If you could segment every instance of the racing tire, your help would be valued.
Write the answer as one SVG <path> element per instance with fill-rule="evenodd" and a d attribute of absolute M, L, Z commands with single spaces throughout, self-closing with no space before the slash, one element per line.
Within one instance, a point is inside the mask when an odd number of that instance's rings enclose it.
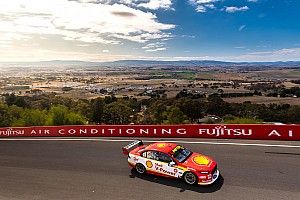
<path fill-rule="evenodd" d="M 137 163 L 135 167 L 135 168 L 137 172 L 137 173 L 141 174 L 145 174 L 146 173 L 146 169 L 144 165 L 140 163 Z"/>
<path fill-rule="evenodd" d="M 183 176 L 183 178 L 184 182 L 188 184 L 189 185 L 193 185 L 197 184 L 198 179 L 197 178 L 197 177 L 194 173 L 190 172 L 186 172 Z"/>

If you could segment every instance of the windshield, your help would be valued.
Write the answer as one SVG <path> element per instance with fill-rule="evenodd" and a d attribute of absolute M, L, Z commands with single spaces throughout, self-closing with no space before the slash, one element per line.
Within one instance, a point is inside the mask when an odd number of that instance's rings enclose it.
<path fill-rule="evenodd" d="M 172 150 L 173 154 L 173 158 L 174 158 L 179 162 L 184 162 L 192 153 L 191 151 L 181 146 L 178 146 Z"/>

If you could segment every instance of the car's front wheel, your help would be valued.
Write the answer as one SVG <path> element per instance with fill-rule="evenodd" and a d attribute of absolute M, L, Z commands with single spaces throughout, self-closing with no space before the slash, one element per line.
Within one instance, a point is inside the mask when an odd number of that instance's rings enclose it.
<path fill-rule="evenodd" d="M 197 178 L 195 174 L 191 172 L 186 172 L 183 177 L 184 180 L 187 184 L 192 185 L 196 184 L 197 182 Z"/>
<path fill-rule="evenodd" d="M 146 171 L 146 169 L 144 165 L 140 163 L 137 163 L 135 167 L 136 171 L 140 174 L 144 174 Z"/>

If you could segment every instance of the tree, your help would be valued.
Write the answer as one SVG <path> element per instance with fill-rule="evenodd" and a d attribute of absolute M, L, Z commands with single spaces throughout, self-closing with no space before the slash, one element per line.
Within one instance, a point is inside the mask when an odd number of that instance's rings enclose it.
<path fill-rule="evenodd" d="M 197 100 L 185 98 L 182 99 L 176 103 L 176 106 L 179 107 L 182 112 L 189 118 L 191 122 L 196 121 L 201 118 L 203 117 L 205 103 L 201 100 Z"/>
<path fill-rule="evenodd" d="M 0 127 L 7 127 L 11 125 L 13 119 L 10 112 L 9 111 L 9 107 L 7 105 L 0 102 Z"/>
<path fill-rule="evenodd" d="M 21 119 L 24 123 L 24 126 L 41 126 L 45 125 L 47 117 L 47 113 L 44 111 L 39 110 L 35 109 L 25 109 L 21 117 Z"/>
<path fill-rule="evenodd" d="M 31 103 L 31 108 L 43 110 L 48 109 L 46 110 L 50 109 L 51 105 L 50 100 L 49 98 L 40 98 L 42 99 L 32 100 Z"/>
<path fill-rule="evenodd" d="M 209 102 L 222 103 L 224 102 L 222 98 L 221 98 L 219 94 L 215 93 L 214 93 L 210 95 L 209 95 L 207 99 Z"/>
<path fill-rule="evenodd" d="M 86 124 L 86 119 L 82 116 L 79 114 L 72 112 L 68 114 L 67 114 L 66 118 L 64 122 L 65 125 L 82 125 Z"/>
<path fill-rule="evenodd" d="M 25 126 L 25 122 L 22 120 L 22 116 L 24 112 L 24 109 L 15 105 L 11 105 L 13 106 L 9 106 L 8 111 L 10 113 L 11 119 L 11 126 L 15 127 L 16 126 Z"/>
<path fill-rule="evenodd" d="M 19 107 L 26 108 L 26 107 L 30 107 L 29 104 L 25 98 L 27 97 L 14 96 L 16 95 L 12 94 L 11 95 L 7 95 L 5 98 L 5 101 L 8 106 L 15 105 Z"/>
<path fill-rule="evenodd" d="M 262 122 L 262 120 L 255 119 L 251 118 L 238 118 L 234 117 L 236 118 L 229 120 L 225 120 L 224 124 L 225 123 L 226 124 L 257 124 Z"/>
<path fill-rule="evenodd" d="M 149 111 L 145 114 L 151 115 L 149 117 L 151 118 L 153 123 L 158 124 L 164 123 L 163 122 L 165 118 L 164 113 L 167 109 L 166 102 L 164 101 L 156 101 L 146 110 Z"/>
<path fill-rule="evenodd" d="M 117 98 L 113 95 L 109 96 L 105 96 L 104 100 L 105 104 L 109 104 L 113 102 L 117 101 Z"/>
<path fill-rule="evenodd" d="M 291 106 L 288 110 L 286 118 L 287 119 L 289 123 L 293 123 L 298 124 L 300 123 L 300 106 Z"/>
<path fill-rule="evenodd" d="M 206 107 L 206 113 L 209 114 L 220 116 L 226 115 L 227 114 L 231 114 L 232 111 L 231 108 L 230 104 L 224 101 L 223 100 L 218 94 L 213 94 L 208 97 L 208 103 Z"/>
<path fill-rule="evenodd" d="M 94 110 L 92 107 L 92 103 L 88 100 L 81 99 L 79 100 L 75 103 L 73 108 L 71 108 L 71 111 L 79 114 L 83 116 L 88 119 L 90 120 L 88 121 L 93 121 L 92 118 Z"/>
<path fill-rule="evenodd" d="M 68 113 L 68 111 L 67 107 L 60 105 L 56 106 L 52 106 L 49 112 L 48 125 L 64 125 L 65 119 Z"/>
<path fill-rule="evenodd" d="M 61 106 L 59 105 L 69 108 L 73 108 L 74 104 L 74 100 L 73 100 L 70 98 L 58 96 L 55 96 L 55 97 L 51 99 L 51 105 L 52 105 Z"/>
<path fill-rule="evenodd" d="M 78 125 L 85 124 L 86 122 L 85 118 L 81 115 L 77 113 L 71 112 L 70 111 L 67 107 L 60 105 L 56 106 L 54 106 L 50 109 L 47 122 L 48 125 L 52 125 L 56 126 L 63 125 Z"/>
<path fill-rule="evenodd" d="M 91 103 L 91 112 L 92 112 L 91 116 L 91 120 L 96 123 L 100 123 L 99 124 L 103 121 L 104 108 L 105 104 L 103 99 L 99 97 L 100 98 L 93 99 Z"/>
<path fill-rule="evenodd" d="M 24 109 L 15 105 L 11 105 L 13 106 L 9 106 L 8 111 L 13 119 L 17 119 L 21 118 L 22 112 L 23 114 Z"/>
<path fill-rule="evenodd" d="M 177 107 L 173 106 L 169 108 L 167 112 L 167 123 L 172 124 L 181 124 L 183 123 L 185 118 L 184 117 L 184 113 Z"/>
<path fill-rule="evenodd" d="M 7 94 L 5 97 L 5 101 L 7 105 L 13 105 L 15 102 L 17 97 L 13 94 Z"/>
<path fill-rule="evenodd" d="M 104 110 L 104 121 L 108 124 L 129 124 L 130 122 L 130 117 L 133 113 L 131 108 L 124 104 L 117 101 L 115 102 L 113 102 L 107 105 L 105 105 Z"/>

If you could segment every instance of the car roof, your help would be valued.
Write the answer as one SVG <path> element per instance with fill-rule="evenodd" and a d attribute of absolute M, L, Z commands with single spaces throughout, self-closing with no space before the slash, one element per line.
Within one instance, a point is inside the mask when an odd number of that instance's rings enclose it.
<path fill-rule="evenodd" d="M 168 154 L 177 146 L 179 145 L 175 143 L 160 142 L 156 142 L 158 143 L 153 143 L 149 145 L 144 149 L 147 150 L 151 150 L 158 151 Z"/>

